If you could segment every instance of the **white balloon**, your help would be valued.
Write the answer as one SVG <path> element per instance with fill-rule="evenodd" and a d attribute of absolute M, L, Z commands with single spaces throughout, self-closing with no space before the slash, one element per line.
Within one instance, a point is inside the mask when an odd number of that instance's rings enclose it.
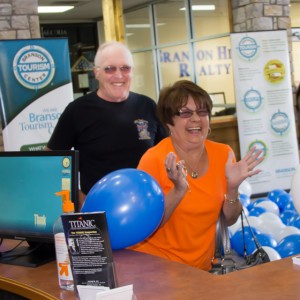
<path fill-rule="evenodd" d="M 249 223 L 251 227 L 256 228 L 254 229 L 258 229 L 261 226 L 262 222 L 262 220 L 258 217 L 254 216 L 251 216 L 247 217 Z M 244 224 L 247 224 L 247 222 L 244 222 Z"/>
<path fill-rule="evenodd" d="M 267 212 L 262 214 L 258 217 L 263 222 L 260 224 L 258 224 L 258 228 L 256 229 L 262 233 L 271 235 L 272 237 L 276 239 L 275 236 L 276 235 L 284 228 L 287 226 L 281 221 L 280 217 L 271 212 Z"/>
<path fill-rule="evenodd" d="M 278 243 L 284 238 L 290 235 L 295 234 L 300 234 L 300 230 L 297 227 L 293 226 L 287 226 L 284 228 L 275 236 L 274 237 Z"/>
<path fill-rule="evenodd" d="M 278 205 L 272 201 L 270 200 L 265 200 L 267 201 L 263 201 L 257 204 L 256 206 L 265 208 L 267 211 L 268 212 L 274 213 L 274 214 L 278 216 L 280 215 L 280 211 Z"/>
<path fill-rule="evenodd" d="M 273 248 L 267 246 L 263 246 L 261 247 L 265 250 L 269 257 L 270 261 L 280 260 L 281 258 L 280 254 Z"/>
<path fill-rule="evenodd" d="M 279 216 L 278 216 L 275 214 L 271 212 L 264 212 L 266 213 L 262 213 L 259 217 L 263 222 L 264 223 L 276 223 L 280 224 L 282 228 L 285 227 L 284 223 L 282 221 Z"/>
<path fill-rule="evenodd" d="M 267 234 L 274 238 L 277 241 L 275 237 L 278 232 L 282 230 L 282 227 L 279 227 L 277 223 L 262 223 L 258 225 L 257 229 L 260 233 Z"/>
<path fill-rule="evenodd" d="M 244 180 L 240 185 L 238 189 L 239 193 L 241 194 L 245 194 L 246 196 L 251 197 L 252 193 L 252 188 L 250 184 L 247 180 Z"/>
<path fill-rule="evenodd" d="M 290 194 L 291 194 L 295 208 L 300 215 L 300 165 L 298 165 L 292 179 L 291 186 Z"/>

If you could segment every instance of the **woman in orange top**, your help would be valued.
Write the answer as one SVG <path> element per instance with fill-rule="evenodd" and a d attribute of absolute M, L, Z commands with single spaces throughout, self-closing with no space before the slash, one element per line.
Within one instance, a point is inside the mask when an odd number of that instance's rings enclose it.
<path fill-rule="evenodd" d="M 221 209 L 223 210 L 228 226 L 234 224 L 241 212 L 242 206 L 238 198 L 238 186 L 248 177 L 261 172 L 253 169 L 263 160 L 261 152 L 253 149 L 240 161 L 236 162 L 232 149 L 227 145 L 207 140 L 210 129 L 212 102 L 206 91 L 190 81 L 184 80 L 176 82 L 173 86 L 165 88 L 161 91 L 157 107 L 160 120 L 168 127 L 170 135 L 145 153 L 141 159 L 138 168 L 152 175 L 158 182 L 163 190 L 165 197 L 165 214 L 158 230 L 147 239 L 130 249 L 144 252 L 189 265 L 205 270 L 210 270 L 215 250 L 216 223 Z"/>

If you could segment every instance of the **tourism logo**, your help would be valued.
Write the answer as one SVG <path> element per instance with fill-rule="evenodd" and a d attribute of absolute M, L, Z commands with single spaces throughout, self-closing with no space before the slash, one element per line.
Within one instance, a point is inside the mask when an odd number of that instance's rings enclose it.
<path fill-rule="evenodd" d="M 251 89 L 247 91 L 244 95 L 243 102 L 244 106 L 248 111 L 253 112 L 257 112 L 262 106 L 263 98 L 259 91 L 252 88 Z"/>
<path fill-rule="evenodd" d="M 253 148 L 254 147 L 256 148 L 255 152 L 261 150 L 262 150 L 262 152 L 261 156 L 264 156 L 265 160 L 266 159 L 268 152 L 267 146 L 266 143 L 261 140 L 256 140 L 252 142 L 251 142 L 248 147 L 249 150 Z"/>
<path fill-rule="evenodd" d="M 289 118 L 287 114 L 278 110 L 272 117 L 270 121 L 270 124 L 272 129 L 276 134 L 281 136 L 282 135 L 285 133 L 286 133 L 290 126 L 290 122 Z"/>
<path fill-rule="evenodd" d="M 48 51 L 41 47 L 36 45 L 30 45 L 20 49 L 15 56 L 13 62 L 13 68 L 14 74 L 19 83 L 28 89 L 32 89 L 37 90 L 46 87 L 52 80 L 54 76 L 55 72 L 55 66 L 54 61 L 52 57 Z"/>
<path fill-rule="evenodd" d="M 242 57 L 243 58 L 250 61 L 251 60 L 253 60 L 256 56 L 258 52 L 258 49 L 259 47 L 254 39 L 248 36 L 246 36 L 241 39 L 237 48 L 237 49 Z"/>

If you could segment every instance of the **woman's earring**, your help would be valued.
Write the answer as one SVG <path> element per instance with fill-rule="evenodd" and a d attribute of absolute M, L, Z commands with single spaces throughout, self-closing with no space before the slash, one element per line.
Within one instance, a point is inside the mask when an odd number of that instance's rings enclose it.
<path fill-rule="evenodd" d="M 211 132 L 211 128 L 209 126 L 208 130 L 208 134 L 209 136 Z"/>

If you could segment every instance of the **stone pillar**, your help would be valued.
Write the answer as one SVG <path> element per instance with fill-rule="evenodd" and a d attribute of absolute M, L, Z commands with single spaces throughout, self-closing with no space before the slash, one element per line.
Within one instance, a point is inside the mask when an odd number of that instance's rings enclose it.
<path fill-rule="evenodd" d="M 21 39 L 40 38 L 40 32 L 39 19 L 37 10 L 38 6 L 38 0 L 0 0 L 0 39 Z"/>
<path fill-rule="evenodd" d="M 41 38 L 40 31 L 39 19 L 37 10 L 38 6 L 38 0 L 0 0 L 0 40 L 9 39 L 20 39 Z M 4 151 L 3 144 L 2 129 L 0 125 L 0 151 Z"/>
<path fill-rule="evenodd" d="M 232 2 L 233 32 L 257 31 L 268 30 L 274 30 L 287 29 L 290 36 L 290 24 L 291 26 L 290 17 L 290 0 L 231 0 Z"/>

